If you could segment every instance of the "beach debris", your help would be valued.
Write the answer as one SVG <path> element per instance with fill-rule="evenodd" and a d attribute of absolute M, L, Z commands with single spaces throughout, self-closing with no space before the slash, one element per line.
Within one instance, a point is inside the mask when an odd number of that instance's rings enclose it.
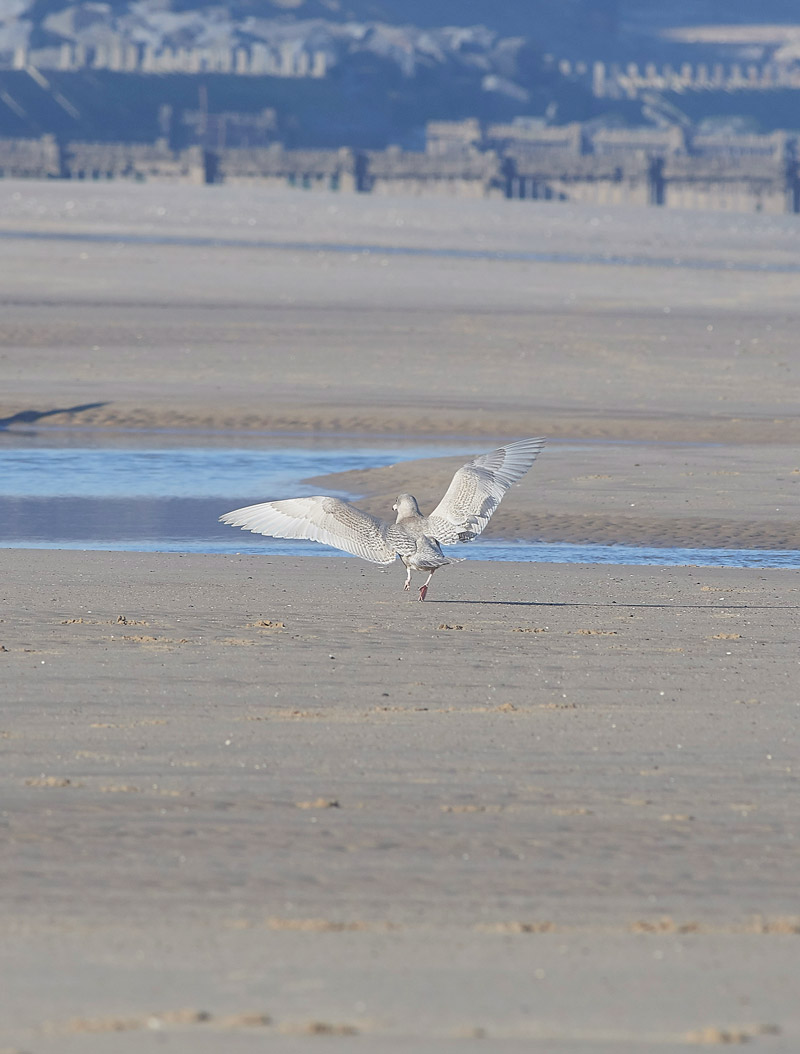
<path fill-rule="evenodd" d="M 336 808 L 340 808 L 339 800 L 320 797 L 310 801 L 300 801 L 295 803 L 296 807 L 302 809 L 313 809 Z"/>
<path fill-rule="evenodd" d="M 28 779 L 25 782 L 28 786 L 54 788 L 73 787 L 79 787 L 83 785 L 78 782 L 74 782 L 68 778 L 42 775 L 41 777 Z"/>
<path fill-rule="evenodd" d="M 456 472 L 443 498 L 429 516 L 422 515 L 416 497 L 407 493 L 400 494 L 392 506 L 398 517 L 393 525 L 339 498 L 321 495 L 268 502 L 238 509 L 220 516 L 220 522 L 269 537 L 307 539 L 329 545 L 377 564 L 391 564 L 398 556 L 407 568 L 404 590 L 410 591 L 412 571 L 428 572 L 428 577 L 419 590 L 418 599 L 424 602 L 433 574 L 441 567 L 461 560 L 443 555 L 442 546 L 471 541 L 483 531 L 507 490 L 527 472 L 544 446 L 545 439 L 538 437 L 507 444 L 468 462 Z"/>
<path fill-rule="evenodd" d="M 386 920 L 334 920 L 323 918 L 289 918 L 272 916 L 266 919 L 266 926 L 271 930 L 284 931 L 309 932 L 383 932 L 404 928 L 400 925 Z"/>
<path fill-rule="evenodd" d="M 347 1024 L 318 1021 L 313 1021 L 305 1025 L 298 1028 L 297 1030 L 300 1034 L 315 1035 L 344 1036 L 354 1036 L 358 1034 L 358 1029 L 354 1026 Z M 295 1029 L 290 1025 L 281 1030 L 292 1033 Z"/>
<path fill-rule="evenodd" d="M 757 1034 L 780 1034 L 780 1029 L 775 1026 L 760 1026 L 741 1028 L 720 1028 L 709 1026 L 687 1032 L 684 1037 L 685 1042 L 695 1045 L 738 1045 L 749 1043 Z"/>
<path fill-rule="evenodd" d="M 242 1012 L 218 1015 L 202 1009 L 181 1008 L 174 1010 L 157 1011 L 140 1017 L 123 1017 L 113 1016 L 93 1018 L 73 1018 L 62 1024 L 47 1023 L 44 1028 L 45 1035 L 92 1034 L 114 1033 L 145 1030 L 159 1031 L 196 1026 L 202 1026 L 220 1031 L 226 1031 L 268 1026 L 272 1024 L 272 1017 L 268 1014 L 260 1011 Z"/>

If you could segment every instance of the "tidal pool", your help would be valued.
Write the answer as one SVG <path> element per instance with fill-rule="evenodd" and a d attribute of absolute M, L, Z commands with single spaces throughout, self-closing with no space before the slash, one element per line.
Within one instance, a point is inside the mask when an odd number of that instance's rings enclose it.
<path fill-rule="evenodd" d="M 268 555 L 335 555 L 338 551 L 312 542 L 269 539 L 217 523 L 221 512 L 261 501 L 318 493 L 321 487 L 302 482 L 309 477 L 461 452 L 476 445 L 473 440 L 406 444 L 390 440 L 366 443 L 346 438 L 302 439 L 154 434 L 133 436 L 118 432 L 114 437 L 72 431 L 8 432 L 0 433 L 0 547 L 217 553 L 262 553 Z M 552 543 L 486 538 L 451 550 L 466 558 L 544 562 L 800 568 L 799 551 L 749 550 Z"/>

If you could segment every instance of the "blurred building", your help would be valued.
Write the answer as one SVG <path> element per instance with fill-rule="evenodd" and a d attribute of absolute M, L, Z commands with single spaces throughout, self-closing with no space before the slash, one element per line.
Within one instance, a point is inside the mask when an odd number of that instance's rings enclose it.
<path fill-rule="evenodd" d="M 378 194 L 429 195 L 484 197 L 503 193 L 503 183 L 500 164 L 496 154 L 490 151 L 473 151 L 462 155 L 446 153 L 412 152 L 390 147 L 384 151 L 370 151 L 367 155 L 363 189 Z"/>
<path fill-rule="evenodd" d="M 0 139 L 0 178 L 57 178 L 62 175 L 61 154 L 58 144 L 53 136 L 47 135 L 34 139 Z"/>
<path fill-rule="evenodd" d="M 478 120 L 430 123 L 426 151 L 327 149 L 286 149 L 282 144 L 248 145 L 247 139 L 269 140 L 276 128 L 273 110 L 254 115 L 220 114 L 189 112 L 205 144 L 174 150 L 165 136 L 151 143 L 55 141 L 52 137 L 0 140 L 0 178 L 123 179 L 242 183 L 389 195 L 491 196 L 540 201 L 570 201 L 777 213 L 800 213 L 799 137 L 781 131 L 767 135 L 699 131 L 682 127 L 602 128 L 594 124 L 553 126 L 536 119 L 483 126 Z"/>
<path fill-rule="evenodd" d="M 267 186 L 288 186 L 311 190 L 329 190 L 347 192 L 363 190 L 364 157 L 349 148 L 331 149 L 287 150 L 280 143 L 266 148 L 227 147 L 212 153 L 210 168 L 213 172 L 213 181 L 237 184 L 257 184 Z"/>

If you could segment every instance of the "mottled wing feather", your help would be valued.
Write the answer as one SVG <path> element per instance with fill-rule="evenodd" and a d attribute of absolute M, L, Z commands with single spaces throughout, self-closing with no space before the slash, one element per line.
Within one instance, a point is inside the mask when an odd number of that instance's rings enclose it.
<path fill-rule="evenodd" d="M 544 445 L 545 439 L 537 437 L 506 445 L 474 459 L 458 470 L 442 500 L 428 518 L 428 532 L 442 544 L 453 544 L 461 540 L 458 536 L 466 531 L 476 536 L 482 532 L 507 490 L 529 470 Z"/>
<path fill-rule="evenodd" d="M 235 510 L 220 517 L 221 522 L 270 537 L 313 540 L 340 549 L 377 564 L 390 564 L 395 558 L 395 550 L 386 542 L 387 523 L 340 499 L 328 496 L 313 496 L 263 503 Z"/>
<path fill-rule="evenodd" d="M 426 544 L 430 546 L 430 540 L 421 535 L 417 536 L 411 533 L 404 527 L 392 524 L 388 526 L 386 532 L 386 542 L 393 552 L 403 557 L 418 553 Z"/>

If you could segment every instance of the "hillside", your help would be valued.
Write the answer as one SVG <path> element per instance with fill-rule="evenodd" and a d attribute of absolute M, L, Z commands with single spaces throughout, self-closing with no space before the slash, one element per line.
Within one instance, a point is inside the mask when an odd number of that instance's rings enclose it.
<path fill-rule="evenodd" d="M 491 121 L 543 115 L 558 123 L 598 117 L 624 123 L 641 121 L 643 111 L 637 98 L 595 99 L 587 73 L 593 61 L 659 63 L 735 61 L 768 62 L 780 52 L 792 61 L 797 43 L 755 23 L 785 24 L 799 18 L 796 0 L 673 0 L 668 5 L 651 0 L 519 0 L 498 3 L 481 0 L 232 0 L 225 7 L 188 0 L 115 0 L 69 3 L 64 0 L 0 0 L 0 136 L 54 134 L 60 137 L 153 139 L 162 127 L 165 106 L 179 118 L 171 133 L 180 137 L 181 114 L 202 105 L 214 112 L 276 110 L 279 136 L 290 145 L 421 146 L 425 121 L 475 116 Z M 771 106 L 765 95 L 728 99 L 710 92 L 702 98 L 677 99 L 678 108 L 696 120 L 723 114 L 748 116 L 761 128 L 784 124 L 796 110 L 792 95 Z M 560 60 L 585 63 L 582 78 L 563 72 Z M 737 33 L 725 33 L 721 27 L 733 23 Z"/>
<path fill-rule="evenodd" d="M 797 23 L 800 17 L 795 0 L 765 0 L 756 6 L 749 0 L 673 0 L 668 5 L 652 0 L 563 0 L 556 6 L 548 0 L 520 0 L 499 4 L 485 0 L 371 0 L 232 0 L 224 6 L 192 0 L 119 0 L 71 2 L 63 0 L 0 0 L 0 54 L 26 42 L 35 47 L 70 39 L 93 43 L 116 33 L 132 42 L 178 46 L 245 43 L 299 23 L 316 23 L 319 32 L 335 35 L 345 25 L 352 36 L 375 25 L 436 30 L 445 27 L 483 27 L 496 37 L 522 38 L 541 50 L 569 57 L 636 58 L 638 52 L 670 48 L 664 33 L 676 27 Z"/>

